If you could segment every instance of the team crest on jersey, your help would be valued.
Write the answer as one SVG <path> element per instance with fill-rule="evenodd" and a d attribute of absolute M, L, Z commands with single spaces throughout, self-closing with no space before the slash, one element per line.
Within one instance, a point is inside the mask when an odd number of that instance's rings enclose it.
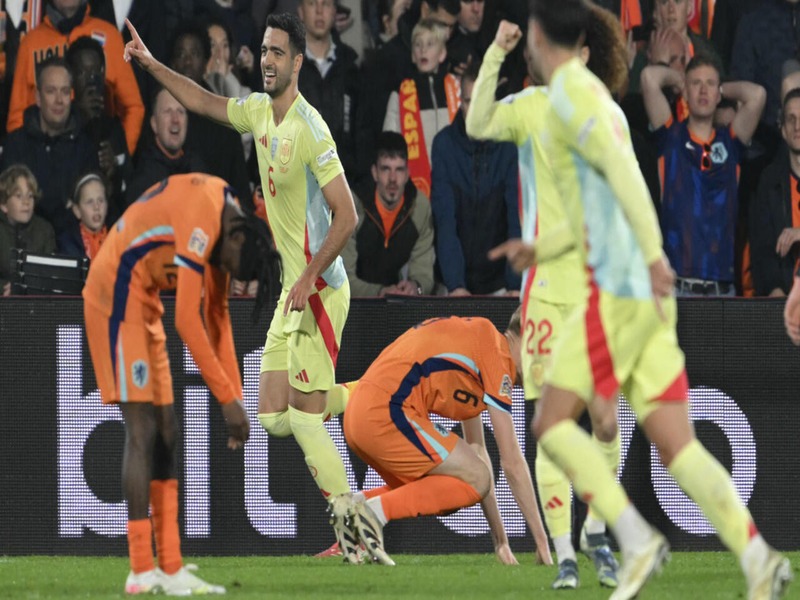
<path fill-rule="evenodd" d="M 728 157 L 728 152 L 723 142 L 716 142 L 711 145 L 710 157 L 711 161 L 715 164 L 724 164 Z"/>
<path fill-rule="evenodd" d="M 285 138 L 281 140 L 279 155 L 280 162 L 285 165 L 289 163 L 291 157 L 292 149 L 292 139 Z"/>
<path fill-rule="evenodd" d="M 193 229 L 188 245 L 188 251 L 193 253 L 201 257 L 203 257 L 208 246 L 209 240 L 209 236 L 199 227 Z"/>
<path fill-rule="evenodd" d="M 271 154 L 271 158 L 274 160 L 278 145 L 278 141 L 277 137 L 273 137 L 271 140 L 271 144 L 270 148 Z"/>
<path fill-rule="evenodd" d="M 450 431 L 441 424 L 439 423 L 433 423 L 433 425 L 436 430 L 441 436 L 445 437 L 449 435 Z"/>
<path fill-rule="evenodd" d="M 499 396 L 505 396 L 511 398 L 512 396 L 513 382 L 510 376 L 507 374 L 503 376 L 499 392 Z"/>
<path fill-rule="evenodd" d="M 142 360 L 136 360 L 131 367 L 131 377 L 135 386 L 141 389 L 147 384 L 149 377 L 149 371 L 147 363 Z"/>

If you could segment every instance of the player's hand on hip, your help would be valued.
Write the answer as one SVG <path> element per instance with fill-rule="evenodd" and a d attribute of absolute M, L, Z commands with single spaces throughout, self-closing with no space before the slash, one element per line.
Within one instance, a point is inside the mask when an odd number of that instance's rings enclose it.
<path fill-rule="evenodd" d="M 495 554 L 499 562 L 505 565 L 519 565 L 518 561 L 511 550 L 508 543 L 504 543 L 495 547 Z"/>
<path fill-rule="evenodd" d="M 800 345 L 800 277 L 795 276 L 793 286 L 787 299 L 784 310 L 784 321 L 788 336 L 795 345 Z"/>
<path fill-rule="evenodd" d="M 516 24 L 506 20 L 502 20 L 499 25 L 494 42 L 507 52 L 511 52 L 516 46 L 522 36 L 522 32 L 519 26 Z"/>
<path fill-rule="evenodd" d="M 304 311 L 309 297 L 315 292 L 315 281 L 307 282 L 304 272 L 298 279 L 289 291 L 285 300 L 283 312 L 285 317 L 291 311 L 296 311 L 300 312 Z"/>
<path fill-rule="evenodd" d="M 675 277 L 675 273 L 672 269 L 666 256 L 663 254 L 649 266 L 652 294 L 656 307 L 661 318 L 665 321 L 665 316 L 662 309 L 661 304 L 662 299 L 673 295 L 674 291 Z"/>
<path fill-rule="evenodd" d="M 237 399 L 222 406 L 222 412 L 225 419 L 229 434 L 228 445 L 229 449 L 235 450 L 241 447 L 249 439 L 250 425 L 246 412 L 241 401 Z"/>
<path fill-rule="evenodd" d="M 535 247 L 518 238 L 514 238 L 509 240 L 490 250 L 488 255 L 491 260 L 497 260 L 502 258 L 506 258 L 516 272 L 521 272 L 535 264 L 536 258 L 536 254 Z"/>
<path fill-rule="evenodd" d="M 133 58 L 143 69 L 148 70 L 157 62 L 143 42 L 135 28 L 127 18 L 125 22 L 132 36 L 132 40 L 125 45 L 124 54 L 124 61 L 129 62 Z"/>

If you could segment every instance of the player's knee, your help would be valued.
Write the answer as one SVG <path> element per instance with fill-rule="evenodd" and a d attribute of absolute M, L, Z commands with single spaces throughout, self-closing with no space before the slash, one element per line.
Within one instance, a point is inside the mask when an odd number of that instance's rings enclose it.
<path fill-rule="evenodd" d="M 618 433 L 618 428 L 616 415 L 614 411 L 608 411 L 607 413 L 592 416 L 592 431 L 597 439 L 602 442 L 613 442 Z"/>
<path fill-rule="evenodd" d="M 262 413 L 258 415 L 258 420 L 267 433 L 276 437 L 289 437 L 292 433 L 291 423 L 288 411 L 283 411 L 274 413 Z"/>

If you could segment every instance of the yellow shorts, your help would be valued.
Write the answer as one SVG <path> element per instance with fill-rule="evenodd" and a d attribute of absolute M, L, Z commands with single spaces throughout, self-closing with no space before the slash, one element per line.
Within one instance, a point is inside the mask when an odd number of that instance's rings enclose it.
<path fill-rule="evenodd" d="M 171 405 L 174 401 L 172 382 L 166 346 L 166 338 L 161 318 L 155 317 L 151 320 L 139 320 L 134 317 L 146 311 L 129 309 L 126 314 L 134 318 L 128 321 L 121 321 L 110 318 L 90 303 L 84 303 L 85 328 L 90 352 L 101 397 L 104 404 L 123 402 L 150 402 L 157 406 Z"/>
<path fill-rule="evenodd" d="M 339 289 L 327 287 L 309 297 L 308 304 L 303 312 L 291 312 L 284 318 L 283 309 L 288 290 L 282 291 L 269 328 L 262 356 L 261 372 L 274 371 L 288 371 L 290 386 L 303 392 L 326 391 L 335 386 L 335 369 L 343 330 L 349 310 L 350 296 L 349 282 L 345 282 Z"/>
<path fill-rule="evenodd" d="M 684 355 L 678 344 L 676 331 L 677 305 L 674 298 L 665 299 L 661 306 L 666 320 L 661 319 L 652 300 L 622 299 L 593 288 L 586 306 L 572 313 L 564 325 L 563 332 L 555 348 L 552 367 L 546 379 L 547 384 L 574 392 L 587 402 L 599 397 L 607 400 L 615 398 L 618 391 L 622 391 L 641 423 L 661 401 L 687 401 L 688 387 L 684 366 Z"/>
<path fill-rule="evenodd" d="M 579 304 L 556 304 L 529 295 L 524 301 L 526 304 L 524 310 L 525 320 L 522 324 L 521 339 L 522 350 L 521 355 L 524 394 L 525 400 L 534 400 L 540 397 L 546 374 L 552 365 L 552 354 L 556 341 L 561 335 L 564 323 L 572 312 L 578 308 Z"/>

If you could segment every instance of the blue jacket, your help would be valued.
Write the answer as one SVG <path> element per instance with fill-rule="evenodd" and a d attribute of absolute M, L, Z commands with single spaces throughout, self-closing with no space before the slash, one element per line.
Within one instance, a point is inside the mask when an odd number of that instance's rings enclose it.
<path fill-rule="evenodd" d="M 489 250 L 507 239 L 521 236 L 518 203 L 518 170 L 516 146 L 510 143 L 483 142 L 470 139 L 466 134 L 463 115 L 460 110 L 452 124 L 444 128 L 434 138 L 432 152 L 432 181 L 431 200 L 436 232 L 436 256 L 443 281 L 449 291 L 462 287 L 474 294 L 490 294 L 502 288 L 519 290 L 521 278 L 503 261 L 491 262 L 487 256 Z"/>

